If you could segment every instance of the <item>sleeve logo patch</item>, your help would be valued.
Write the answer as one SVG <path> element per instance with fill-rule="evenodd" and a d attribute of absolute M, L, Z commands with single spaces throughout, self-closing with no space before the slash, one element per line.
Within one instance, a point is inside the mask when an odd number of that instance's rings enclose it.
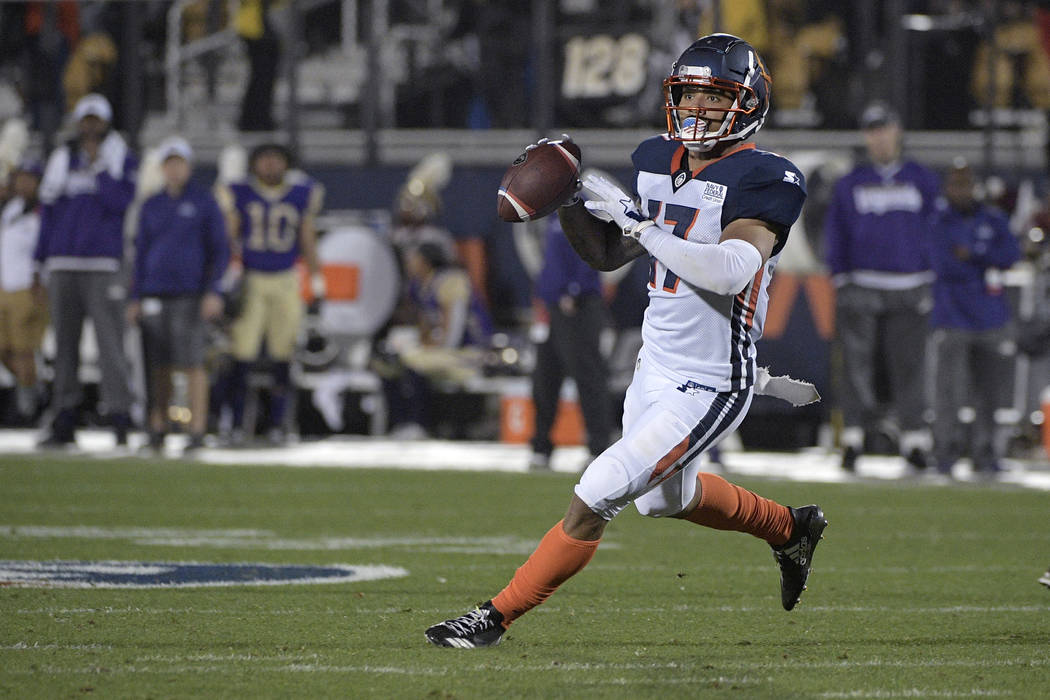
<path fill-rule="evenodd" d="M 801 185 L 801 180 L 800 176 L 797 172 L 786 170 L 784 173 L 783 181 L 792 184 L 799 186 Z"/>

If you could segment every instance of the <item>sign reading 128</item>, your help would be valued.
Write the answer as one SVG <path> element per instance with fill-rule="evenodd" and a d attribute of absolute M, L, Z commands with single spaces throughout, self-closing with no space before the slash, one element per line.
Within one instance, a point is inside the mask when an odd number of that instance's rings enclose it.
<path fill-rule="evenodd" d="M 607 35 L 575 36 L 566 42 L 562 90 L 563 97 L 572 99 L 589 98 L 603 98 L 636 95 L 646 83 L 649 51 L 649 41 L 640 34 L 631 33 L 618 38 Z"/>

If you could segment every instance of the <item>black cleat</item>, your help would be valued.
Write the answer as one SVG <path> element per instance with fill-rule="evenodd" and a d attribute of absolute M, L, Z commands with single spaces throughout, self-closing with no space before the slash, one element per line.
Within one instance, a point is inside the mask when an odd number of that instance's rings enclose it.
<path fill-rule="evenodd" d="M 931 462 L 929 455 L 924 451 L 918 448 L 914 448 L 906 455 L 905 459 L 908 465 L 915 470 L 916 473 L 920 474 L 925 472 L 929 466 Z"/>
<path fill-rule="evenodd" d="M 782 545 L 775 546 L 771 545 L 775 559 L 781 571 L 781 584 L 782 604 L 785 610 L 791 611 L 799 601 L 806 584 L 811 568 L 813 552 L 828 524 L 820 507 L 815 504 L 799 508 L 789 508 L 795 522 L 790 539 Z"/>
<path fill-rule="evenodd" d="M 491 601 L 487 601 L 465 615 L 432 626 L 425 631 L 425 637 L 429 642 L 438 646 L 461 648 L 470 648 L 494 646 L 499 643 L 505 630 L 502 625 L 503 615 L 492 605 Z"/>
<path fill-rule="evenodd" d="M 59 450 L 77 446 L 72 432 L 68 433 L 55 430 L 52 430 L 41 439 L 37 444 L 38 448 L 46 450 Z"/>
<path fill-rule="evenodd" d="M 843 451 L 841 459 L 841 466 L 842 470 L 851 473 L 856 473 L 856 463 L 860 454 L 859 450 L 851 446 L 847 446 Z"/>

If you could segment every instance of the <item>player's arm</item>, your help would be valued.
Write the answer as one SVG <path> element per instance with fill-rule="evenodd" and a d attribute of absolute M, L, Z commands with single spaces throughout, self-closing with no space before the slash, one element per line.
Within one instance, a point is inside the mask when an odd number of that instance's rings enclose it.
<path fill-rule="evenodd" d="M 239 234 L 241 219 L 235 201 L 235 197 L 231 189 L 225 185 L 217 185 L 214 191 L 214 196 L 221 212 L 226 226 L 226 232 L 228 237 L 231 259 L 242 259 L 242 242 Z"/>
<path fill-rule="evenodd" d="M 705 244 L 688 241 L 662 229 L 641 214 L 631 197 L 612 182 L 599 176 L 588 175 L 583 178 L 583 188 L 590 198 L 584 206 L 596 216 L 611 221 L 624 237 L 638 241 L 642 247 L 679 277 L 691 285 L 723 295 L 735 295 L 745 288 L 772 253 L 778 237 L 772 227 L 760 220 L 742 218 L 731 221 L 724 229 L 719 244 Z"/>
<path fill-rule="evenodd" d="M 566 237 L 581 259 L 593 268 L 602 271 L 611 271 L 619 268 L 646 253 L 645 248 L 637 241 L 632 238 L 624 236 L 619 226 L 613 222 L 600 220 L 591 214 L 584 206 L 581 201 L 572 205 L 561 207 L 558 212 L 559 218 Z"/>
<path fill-rule="evenodd" d="M 311 290 L 315 299 L 320 299 L 326 296 L 325 282 L 321 269 L 317 248 L 317 239 L 316 218 L 323 206 L 324 190 L 320 183 L 315 183 L 311 189 L 309 203 L 303 214 L 300 230 L 300 247 L 310 275 L 311 285 Z"/>
<path fill-rule="evenodd" d="M 777 234 L 771 224 L 755 219 L 737 219 L 726 225 L 718 244 L 693 243 L 654 226 L 646 227 L 639 232 L 639 243 L 677 276 L 691 285 L 724 295 L 736 295 L 747 286 L 769 258 L 777 241 Z"/>

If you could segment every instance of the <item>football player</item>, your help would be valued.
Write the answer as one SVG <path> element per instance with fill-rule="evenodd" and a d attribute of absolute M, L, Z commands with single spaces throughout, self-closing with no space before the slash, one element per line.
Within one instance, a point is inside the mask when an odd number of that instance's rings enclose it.
<path fill-rule="evenodd" d="M 613 270 L 644 254 L 650 256 L 649 301 L 643 324 L 644 342 L 624 404 L 623 437 L 595 459 L 579 479 L 565 517 L 546 533 L 534 552 L 499 594 L 469 613 L 426 629 L 426 640 L 440 646 L 465 648 L 495 645 L 512 622 L 543 601 L 591 560 L 608 522 L 632 502 L 643 516 L 678 518 L 712 528 L 745 532 L 769 543 L 780 570 L 782 606 L 791 611 L 807 582 L 815 547 L 827 523 L 818 505 L 789 508 L 700 470 L 700 456 L 741 424 L 757 387 L 768 379 L 756 367 L 755 348 L 766 314 L 770 276 L 805 199 L 805 180 L 790 160 L 759 150 L 747 140 L 761 128 L 770 104 L 770 78 L 757 52 L 749 43 L 731 35 L 717 34 L 698 39 L 678 58 L 664 84 L 667 133 L 643 141 L 633 154 L 637 200 L 603 178 L 586 175 L 581 185 L 588 200 L 569 203 L 558 212 L 566 234 L 581 258 L 600 270 Z"/>
<path fill-rule="evenodd" d="M 295 265 L 300 255 L 304 258 L 310 273 L 311 290 L 315 299 L 323 298 L 325 290 L 316 248 L 315 218 L 322 207 L 324 193 L 323 186 L 299 171 L 291 171 L 292 159 L 290 152 L 280 144 L 262 144 L 253 150 L 249 159 L 249 179 L 218 188 L 218 198 L 227 218 L 228 229 L 231 233 L 233 255 L 240 258 L 244 269 L 243 299 L 239 313 L 231 326 L 231 351 L 234 362 L 229 380 L 234 443 L 243 441 L 243 421 L 247 375 L 252 363 L 259 359 L 264 338 L 267 355 L 272 364 L 273 380 L 270 408 L 270 440 L 276 443 L 283 442 L 287 399 L 291 390 L 290 362 L 303 313 L 299 277 Z"/>

